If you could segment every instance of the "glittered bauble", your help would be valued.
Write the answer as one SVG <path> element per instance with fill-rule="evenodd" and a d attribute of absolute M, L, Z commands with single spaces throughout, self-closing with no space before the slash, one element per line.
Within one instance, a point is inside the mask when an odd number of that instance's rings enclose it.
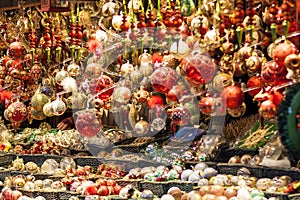
<path fill-rule="evenodd" d="M 154 90 L 161 93 L 166 94 L 176 85 L 178 80 L 178 76 L 175 71 L 175 70 L 172 69 L 167 67 L 163 67 L 156 69 L 151 76 L 151 84 Z"/>
<path fill-rule="evenodd" d="M 138 121 L 135 125 L 134 129 L 136 134 L 140 136 L 146 135 L 149 131 L 150 127 L 148 122 L 143 120 L 139 120 L 141 121 Z"/>
<path fill-rule="evenodd" d="M 224 89 L 221 95 L 223 100 L 225 101 L 227 108 L 228 108 L 232 109 L 237 108 L 241 106 L 244 100 L 244 94 L 240 87 L 238 86 L 229 86 L 225 88 Z"/>
<path fill-rule="evenodd" d="M 286 57 L 291 54 L 296 54 L 298 53 L 298 49 L 297 48 L 293 43 L 287 40 L 285 40 L 285 41 L 276 45 L 273 50 L 273 58 L 275 62 L 279 65 L 279 68 L 283 68 L 285 66 L 284 63 Z"/>
<path fill-rule="evenodd" d="M 26 54 L 26 50 L 24 46 L 21 42 L 14 42 L 10 44 L 8 50 L 8 54 L 11 58 L 15 59 L 19 58 L 23 58 Z"/>
<path fill-rule="evenodd" d="M 219 91 L 223 91 L 224 88 L 232 84 L 233 80 L 233 79 L 232 75 L 225 73 L 220 73 L 216 75 L 213 80 L 213 85 L 214 89 L 215 89 Z"/>
<path fill-rule="evenodd" d="M 96 116 L 96 110 L 92 109 L 93 110 L 85 110 L 77 112 L 74 114 L 76 119 L 75 126 L 78 132 L 83 135 L 87 137 L 91 137 L 95 136 L 101 131 L 102 127 L 102 125 Z"/>
<path fill-rule="evenodd" d="M 30 71 L 30 77 L 33 79 L 31 80 L 37 81 L 39 80 L 42 74 L 42 69 L 41 65 L 36 63 L 36 64 L 33 65 Z"/>
<path fill-rule="evenodd" d="M 209 57 L 205 55 L 199 54 L 190 54 L 181 62 L 180 66 L 183 70 L 186 77 L 189 82 L 196 85 L 203 84 L 207 83 L 211 81 L 216 72 L 216 65 L 213 60 Z"/>
<path fill-rule="evenodd" d="M 176 107 L 172 112 L 171 118 L 172 120 L 176 125 L 183 126 L 187 124 L 191 121 L 191 116 L 190 112 L 187 108 L 183 107 Z"/>
<path fill-rule="evenodd" d="M 47 117 L 46 116 L 43 111 L 44 110 L 37 110 L 33 108 L 31 108 L 31 113 L 30 114 L 33 119 L 38 120 L 43 120 Z"/>
<path fill-rule="evenodd" d="M 215 99 L 212 97 L 206 97 L 202 98 L 199 102 L 199 107 L 201 112 L 207 115 L 209 115 L 213 112 L 215 104 Z"/>
<path fill-rule="evenodd" d="M 103 100 L 108 100 L 108 99 L 112 94 L 114 90 L 115 89 L 111 88 L 113 86 L 114 82 L 110 77 L 105 75 L 101 75 L 97 80 L 97 82 L 95 90 L 96 93 L 100 93 L 96 96 L 99 98 Z"/>
<path fill-rule="evenodd" d="M 17 101 L 9 105 L 7 109 L 4 111 L 4 115 L 5 119 L 6 119 L 11 122 L 14 128 L 18 128 L 21 124 L 22 122 L 26 120 L 28 112 L 27 113 L 27 108 L 25 104 Z"/>
<path fill-rule="evenodd" d="M 40 110 L 42 110 L 44 105 L 49 102 L 49 100 L 48 96 L 47 96 L 44 94 L 37 92 L 33 97 L 32 95 L 31 102 L 31 106 L 36 110 L 42 111 Z"/>
<path fill-rule="evenodd" d="M 133 70 L 134 72 L 134 68 L 133 65 L 129 63 L 129 61 L 126 63 L 122 64 L 120 71 L 121 74 L 125 77 L 127 77 Z"/>

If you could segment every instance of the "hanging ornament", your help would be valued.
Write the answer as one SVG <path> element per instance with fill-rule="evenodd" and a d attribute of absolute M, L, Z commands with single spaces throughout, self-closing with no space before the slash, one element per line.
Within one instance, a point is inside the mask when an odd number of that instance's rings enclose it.
<path fill-rule="evenodd" d="M 121 86 L 121 87 L 116 88 L 113 93 L 112 96 L 113 100 L 123 105 L 125 105 L 130 99 L 132 95 L 132 94 L 129 88 Z"/>
<path fill-rule="evenodd" d="M 67 102 L 67 107 L 71 109 L 77 109 L 75 110 L 79 109 L 77 110 L 84 109 L 86 107 L 87 103 L 87 96 L 85 94 L 81 93 L 76 93 L 78 94 L 74 93 L 76 94 L 72 94 L 72 96 L 68 97 Z"/>
<path fill-rule="evenodd" d="M 214 112 L 214 108 L 216 103 L 215 99 L 212 97 L 208 96 L 203 98 L 199 101 L 199 105 L 200 111 L 204 114 L 209 115 L 213 113 Z"/>
<path fill-rule="evenodd" d="M 233 117 L 240 117 L 244 115 L 246 111 L 246 104 L 243 102 L 240 107 L 232 109 L 228 108 L 227 110 L 229 115 Z"/>
<path fill-rule="evenodd" d="M 186 57 L 181 63 L 180 66 L 182 69 L 187 79 L 191 84 L 195 85 L 204 84 L 210 82 L 215 74 L 217 69 L 216 65 L 212 59 L 205 55 L 204 55 L 197 53 L 192 53 Z"/>
<path fill-rule="evenodd" d="M 56 84 L 60 85 L 63 80 L 68 77 L 69 77 L 69 73 L 63 69 L 61 71 L 57 72 L 57 74 L 55 76 L 55 80 Z"/>
<path fill-rule="evenodd" d="M 177 84 L 178 78 L 176 71 L 170 68 L 165 67 L 161 67 L 161 68 L 156 69 L 151 76 L 151 84 L 154 90 L 161 93 L 166 94 Z"/>
<path fill-rule="evenodd" d="M 138 121 L 135 125 L 134 129 L 136 134 L 139 136 L 143 136 L 147 134 L 149 132 L 150 128 L 149 124 L 148 122 L 144 120 L 139 120 L 141 121 Z"/>
<path fill-rule="evenodd" d="M 54 111 L 53 111 L 51 102 L 50 101 L 43 106 L 43 112 L 45 116 L 50 117 L 54 116 L 54 112 L 53 114 Z"/>
<path fill-rule="evenodd" d="M 284 60 L 285 62 L 285 58 L 291 54 L 298 54 L 298 50 L 296 46 L 291 42 L 287 40 L 285 40 L 285 41 L 276 45 L 273 50 L 273 57 L 274 61 L 278 64 L 279 70 L 285 67 Z"/>
<path fill-rule="evenodd" d="M 95 80 L 96 81 L 95 88 L 94 90 L 92 88 L 93 84 L 91 82 L 90 85 L 90 91 L 91 91 L 93 95 L 94 92 L 92 91 L 96 91 L 95 92 L 97 95 L 97 97 L 103 100 L 108 100 L 113 93 L 114 92 L 114 88 L 112 86 L 114 85 L 114 81 L 108 76 L 104 75 L 101 75 L 100 77 Z"/>
<path fill-rule="evenodd" d="M 36 63 L 31 67 L 30 72 L 30 76 L 32 80 L 36 82 L 37 81 L 41 78 L 42 72 L 42 68 L 40 64 L 38 63 Z"/>
<path fill-rule="evenodd" d="M 263 84 L 263 79 L 259 76 L 253 76 L 249 78 L 247 82 L 247 88 L 256 88 L 256 87 L 259 89 L 255 89 L 253 90 L 248 92 L 250 95 L 254 97 L 254 96 L 260 92 L 261 88 L 263 88 L 264 82 Z"/>
<path fill-rule="evenodd" d="M 239 86 L 233 85 L 235 86 L 229 86 L 225 88 L 224 89 L 221 94 L 221 96 L 223 100 L 226 104 L 227 108 L 231 109 L 238 108 L 241 106 L 244 100 L 244 94 L 242 90 Z"/>
<path fill-rule="evenodd" d="M 30 110 L 30 114 L 33 119 L 38 120 L 42 120 L 46 119 L 47 116 L 44 114 L 43 110 L 39 110 L 33 108 L 33 106 Z"/>
<path fill-rule="evenodd" d="M 222 73 L 218 73 L 213 79 L 213 88 L 219 91 L 223 91 L 224 88 L 228 86 L 232 85 L 233 81 L 233 77 L 232 74 Z"/>
<path fill-rule="evenodd" d="M 156 131 L 159 131 L 163 129 L 164 127 L 165 129 L 166 124 L 166 120 L 162 118 L 158 117 L 159 118 L 156 118 L 152 121 L 151 126 L 152 129 Z"/>
<path fill-rule="evenodd" d="M 122 76 L 126 77 L 130 74 L 131 74 L 132 71 L 134 71 L 134 69 L 133 65 L 128 62 L 130 61 L 127 61 L 127 63 L 122 64 L 120 71 L 121 75 L 124 75 Z"/>
<path fill-rule="evenodd" d="M 21 102 L 18 101 L 11 104 L 5 109 L 4 114 L 5 119 L 11 122 L 14 129 L 16 129 L 20 126 L 22 122 L 26 120 L 28 112 L 27 113 L 27 108 L 25 104 Z"/>
<path fill-rule="evenodd" d="M 191 116 L 190 112 L 187 108 L 179 106 L 179 107 L 174 108 L 172 111 L 171 118 L 173 123 L 174 123 L 179 126 L 183 126 L 186 125 L 191 122 Z"/>
<path fill-rule="evenodd" d="M 10 58 L 15 59 L 24 58 L 24 57 L 26 54 L 26 50 L 24 46 L 21 42 L 14 42 L 10 44 L 8 48 L 8 56 L 9 54 Z"/>
<path fill-rule="evenodd" d="M 32 96 L 30 104 L 32 107 L 34 109 L 38 111 L 42 111 L 44 105 L 49 102 L 49 97 L 46 95 L 37 91 L 34 96 Z"/>
<path fill-rule="evenodd" d="M 77 64 L 75 63 L 73 63 L 69 65 L 68 64 L 67 71 L 71 77 L 75 77 L 79 75 L 80 71 L 80 66 Z"/>
<path fill-rule="evenodd" d="M 130 80 L 135 84 L 139 83 L 143 80 L 144 76 L 143 73 L 139 70 L 136 69 L 130 73 Z"/>
<path fill-rule="evenodd" d="M 75 125 L 77 131 L 81 134 L 87 137 L 93 137 L 97 135 L 101 130 L 102 128 L 102 124 L 100 120 L 96 118 L 96 111 L 95 109 L 92 109 L 88 110 L 83 110 L 75 113 L 74 116 L 76 120 Z"/>
<path fill-rule="evenodd" d="M 73 93 L 77 93 L 78 91 L 78 89 L 76 81 L 73 77 L 65 77 L 60 83 L 60 84 L 63 88 L 64 91 L 68 93 L 72 92 Z"/>
<path fill-rule="evenodd" d="M 49 108 L 53 111 L 53 115 L 58 116 L 60 116 L 64 114 L 67 109 L 67 107 L 65 103 L 59 98 L 58 98 L 51 103 L 51 108 Z"/>

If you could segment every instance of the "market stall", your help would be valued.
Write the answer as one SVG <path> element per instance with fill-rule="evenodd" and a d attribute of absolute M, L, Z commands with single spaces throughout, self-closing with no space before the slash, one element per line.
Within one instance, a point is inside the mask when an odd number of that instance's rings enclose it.
<path fill-rule="evenodd" d="M 299 2 L 292 0 L 251 1 L 235 0 L 181 0 L 152 1 L 134 0 L 127 1 L 61 0 L 0 2 L 0 112 L 0 172 L 1 200 L 42 199 L 174 199 L 237 200 L 260 199 L 298 199 L 300 190 L 299 145 L 300 114 L 299 93 L 300 61 Z"/>

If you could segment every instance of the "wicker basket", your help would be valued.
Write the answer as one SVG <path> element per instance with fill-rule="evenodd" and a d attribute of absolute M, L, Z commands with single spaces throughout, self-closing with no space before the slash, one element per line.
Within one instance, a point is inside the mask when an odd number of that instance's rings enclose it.
<path fill-rule="evenodd" d="M 11 171 L 11 176 L 15 176 L 13 177 L 20 175 L 26 176 L 28 175 L 32 175 L 34 176 L 36 180 L 42 180 L 47 179 L 52 176 L 50 174 L 40 173 L 31 173 L 24 171 Z"/>
<path fill-rule="evenodd" d="M 185 167 L 187 168 L 191 168 L 191 166 L 194 166 L 198 164 L 199 163 L 201 163 L 201 161 L 188 161 L 185 163 Z M 213 167 L 211 168 L 217 169 L 217 163 L 213 162 L 205 162 L 203 163 L 207 164 L 208 167 Z"/>
<path fill-rule="evenodd" d="M 272 193 L 264 192 L 264 196 L 267 198 L 275 197 L 276 198 L 280 200 L 289 200 L 290 199 L 288 195 L 283 193 Z"/>
<path fill-rule="evenodd" d="M 228 145 L 224 145 L 226 144 L 222 145 L 217 149 L 214 157 L 212 161 L 222 163 L 228 163 L 229 159 L 234 156 L 242 156 L 246 154 L 249 154 L 253 156 L 256 155 L 258 155 L 258 150 L 246 149 L 238 148 L 240 149 L 234 148 L 229 148 Z"/>
<path fill-rule="evenodd" d="M 59 163 L 62 158 L 63 158 L 62 156 L 46 154 L 17 154 L 15 155 L 19 157 L 20 158 L 22 158 L 25 164 L 28 162 L 33 162 L 37 164 L 38 166 L 42 166 L 43 163 L 48 159 L 53 159 Z"/>
<path fill-rule="evenodd" d="M 86 156 L 88 157 L 75 157 L 74 160 L 76 162 L 77 166 L 91 166 L 93 167 L 96 172 L 98 167 L 98 166 L 104 163 L 103 159 L 101 159 L 96 157 L 90 156 Z"/>
<path fill-rule="evenodd" d="M 141 181 L 142 183 L 143 179 L 135 179 L 127 180 L 123 179 L 120 179 L 116 180 L 117 184 L 123 187 L 125 187 L 127 185 L 131 185 L 135 188 L 139 190 L 141 189 Z"/>
<path fill-rule="evenodd" d="M 153 194 L 158 196 L 159 197 L 160 197 L 167 193 L 167 192 L 169 188 L 168 182 L 158 182 L 146 181 L 142 181 L 141 184 L 141 189 L 143 190 L 145 189 L 150 190 L 154 193 Z"/>
<path fill-rule="evenodd" d="M 67 191 L 63 191 L 61 192 L 57 192 L 57 193 L 59 200 L 69 200 L 71 197 L 76 196 L 76 197 L 80 195 L 79 194 L 74 192 Z"/>
<path fill-rule="evenodd" d="M 39 196 L 43 196 L 45 199 L 50 200 L 60 200 L 59 195 L 58 197 L 58 192 L 54 192 L 38 191 L 32 191 L 21 189 L 19 189 L 22 194 L 32 198 L 35 198 Z"/>
<path fill-rule="evenodd" d="M 11 171 L 9 170 L 3 170 L 1 171 L 0 172 L 0 181 L 4 182 L 2 181 L 4 181 L 6 177 L 10 177 L 11 175 Z"/>
<path fill-rule="evenodd" d="M 131 170 L 131 169 L 138 168 L 139 166 L 139 162 L 132 161 L 128 160 L 116 159 L 107 159 L 106 158 L 105 163 L 109 164 L 110 163 L 118 165 L 124 166 L 125 171 L 127 171 L 127 172 Z"/>
<path fill-rule="evenodd" d="M 12 161 L 17 157 L 13 154 L 9 154 L 3 153 L 5 154 L 0 154 L 0 166 L 3 167 L 9 167 L 12 163 Z"/>
<path fill-rule="evenodd" d="M 187 192 L 193 191 L 195 186 L 196 186 L 196 184 L 191 182 L 185 181 L 169 181 L 168 184 L 168 188 L 174 187 L 178 187 L 181 190 Z"/>
<path fill-rule="evenodd" d="M 298 193 L 296 194 L 287 195 L 289 196 L 287 197 L 291 200 L 300 200 L 300 194 Z"/>
<path fill-rule="evenodd" d="M 264 178 L 264 176 L 265 168 L 258 166 L 254 166 L 238 164 L 233 164 L 221 163 L 216 165 L 220 174 L 228 174 L 237 175 L 238 170 L 243 167 L 247 168 L 250 172 L 252 177 L 253 176 L 254 176 L 258 178 Z"/>
<path fill-rule="evenodd" d="M 288 176 L 292 178 L 294 180 L 292 181 L 300 180 L 300 171 L 298 170 L 289 169 L 285 168 L 265 168 L 265 171 L 264 176 L 267 178 L 273 178 L 279 176 Z"/>

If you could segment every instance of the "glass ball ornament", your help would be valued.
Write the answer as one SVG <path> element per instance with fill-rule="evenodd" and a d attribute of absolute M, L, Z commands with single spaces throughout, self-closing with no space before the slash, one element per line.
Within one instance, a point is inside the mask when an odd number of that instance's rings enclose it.
<path fill-rule="evenodd" d="M 91 63 L 87 65 L 85 69 L 84 74 L 85 76 L 90 78 L 90 79 L 99 77 L 101 75 L 102 71 L 102 66 L 100 64 L 96 63 Z"/>
<path fill-rule="evenodd" d="M 187 108 L 179 106 L 175 108 L 174 108 L 172 112 L 171 117 L 172 121 L 177 125 L 182 126 L 187 125 L 191 120 L 191 116 L 190 112 Z"/>
<path fill-rule="evenodd" d="M 51 117 L 55 115 L 54 114 L 52 108 L 50 100 L 49 102 L 44 105 L 43 108 L 43 112 L 47 117 Z"/>
<path fill-rule="evenodd" d="M 94 109 L 90 109 L 88 110 L 84 110 L 74 113 L 74 117 L 76 120 L 75 122 L 75 126 L 78 132 L 83 135 L 87 137 L 93 137 L 97 135 L 102 129 L 102 123 L 96 116 L 96 110 Z"/>
<path fill-rule="evenodd" d="M 121 75 L 124 75 L 122 76 L 126 77 L 130 74 L 131 74 L 132 71 L 134 71 L 134 66 L 127 61 L 127 63 L 122 64 L 120 71 Z"/>
<path fill-rule="evenodd" d="M 154 90 L 161 93 L 166 94 L 176 85 L 178 80 L 178 76 L 175 70 L 172 69 L 167 67 L 163 67 L 156 69 L 151 76 L 150 79 L 151 84 Z"/>
<path fill-rule="evenodd" d="M 95 91 L 96 93 L 100 93 L 96 96 L 99 98 L 103 100 L 108 100 L 113 93 L 114 92 L 114 88 L 110 88 L 114 85 L 114 82 L 110 77 L 105 75 L 101 75 L 97 80 Z"/>
<path fill-rule="evenodd" d="M 276 45 L 273 50 L 273 57 L 274 61 L 278 64 L 279 68 L 284 68 L 285 64 L 284 63 L 286 57 L 291 54 L 298 54 L 299 51 L 298 50 L 296 46 L 291 42 L 287 40 L 285 40 L 285 41 Z"/>
<path fill-rule="evenodd" d="M 244 94 L 241 88 L 241 87 L 234 85 L 233 86 L 229 86 L 225 88 L 224 89 L 221 94 L 221 96 L 223 100 L 226 104 L 227 108 L 232 109 L 237 108 L 241 106 L 244 100 Z"/>
<path fill-rule="evenodd" d="M 246 106 L 245 102 L 243 102 L 240 107 L 231 109 L 229 107 L 227 110 L 229 115 L 233 117 L 239 117 L 243 116 L 246 112 Z"/>
<path fill-rule="evenodd" d="M 134 128 L 135 132 L 138 136 L 142 136 L 146 135 L 149 131 L 150 130 L 150 126 L 148 122 L 144 120 L 141 120 L 136 123 Z"/>
<path fill-rule="evenodd" d="M 64 114 L 67 109 L 67 107 L 65 103 L 59 98 L 58 98 L 52 102 L 51 103 L 50 107 L 52 108 L 49 108 L 53 111 L 53 115 L 58 116 L 60 116 Z"/>
<path fill-rule="evenodd" d="M 68 97 L 67 102 L 67 107 L 71 109 L 84 109 L 87 105 L 87 96 L 85 94 L 81 93 L 76 93 L 78 94 L 73 94 L 72 96 Z"/>
<path fill-rule="evenodd" d="M 214 110 L 215 104 L 216 103 L 214 98 L 212 97 L 206 97 L 202 98 L 199 102 L 199 106 L 200 110 L 203 114 L 209 115 L 212 114 Z"/>
<path fill-rule="evenodd" d="M 115 15 L 116 14 L 117 14 L 120 8 L 119 5 L 111 0 L 109 2 L 105 3 L 102 7 L 102 15 L 106 17 Z"/>
<path fill-rule="evenodd" d="M 58 168 L 59 168 L 59 164 L 53 159 L 49 159 L 45 160 L 41 167 L 41 172 L 44 173 L 49 174 L 53 174 L 54 171 Z"/>
<path fill-rule="evenodd" d="M 36 110 L 40 111 L 42 110 L 44 105 L 50 101 L 48 100 L 50 100 L 48 96 L 42 93 L 37 92 L 37 93 L 32 96 L 31 101 L 31 103 L 30 101 L 32 107 Z"/>
<path fill-rule="evenodd" d="M 274 102 L 270 100 L 267 100 L 262 102 L 259 108 L 259 114 L 264 117 L 267 118 L 272 118 L 276 115 L 277 107 L 275 103 Z"/>
<path fill-rule="evenodd" d="M 4 114 L 5 119 L 11 122 L 13 127 L 16 129 L 17 128 L 21 125 L 21 123 L 27 119 L 28 112 L 27 109 L 26 105 L 23 103 L 18 101 L 11 104 L 5 109 Z"/>
<path fill-rule="evenodd" d="M 136 84 L 136 83 L 140 83 L 143 79 L 144 77 L 143 73 L 139 70 L 136 69 L 132 71 L 129 76 L 131 81 Z"/>
<path fill-rule="evenodd" d="M 33 108 L 31 108 L 30 111 L 30 115 L 33 119 L 38 120 L 42 120 L 46 119 L 47 116 L 44 114 L 43 110 L 37 110 Z"/>
<path fill-rule="evenodd" d="M 68 64 L 67 71 L 71 77 L 75 77 L 79 75 L 80 71 L 80 66 L 77 64 L 75 63 L 73 63 L 69 65 Z"/>
<path fill-rule="evenodd" d="M 132 95 L 132 94 L 129 88 L 121 86 L 121 87 L 116 88 L 113 93 L 112 96 L 113 100 L 117 102 L 118 103 L 122 104 L 126 104 L 130 99 Z"/>
<path fill-rule="evenodd" d="M 162 130 L 166 125 L 166 120 L 162 118 L 156 118 L 152 121 L 151 126 L 152 129 L 153 127 L 153 130 L 158 131 Z"/>
<path fill-rule="evenodd" d="M 55 76 L 55 81 L 59 86 L 63 80 L 68 77 L 69 77 L 69 73 L 63 69 L 61 71 L 57 72 L 57 74 Z"/>
<path fill-rule="evenodd" d="M 217 68 L 215 62 L 208 56 L 202 54 L 196 53 L 192 52 L 194 53 L 189 54 L 186 58 L 184 58 L 180 64 L 180 69 L 181 67 L 183 71 L 185 76 L 190 83 L 194 85 L 199 85 L 207 83 L 211 81 L 215 74 Z"/>
<path fill-rule="evenodd" d="M 13 59 L 23 58 L 26 54 L 26 50 L 24 46 L 21 42 L 14 42 L 10 44 L 8 48 L 8 55 Z"/>

